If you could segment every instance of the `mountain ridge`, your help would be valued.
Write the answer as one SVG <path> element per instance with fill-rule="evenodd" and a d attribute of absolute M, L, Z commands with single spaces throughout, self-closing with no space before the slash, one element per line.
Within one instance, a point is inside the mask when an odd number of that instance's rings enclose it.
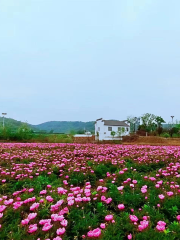
<path fill-rule="evenodd" d="M 35 131 L 46 131 L 48 134 L 48 132 L 61 133 L 82 132 L 82 134 L 84 130 L 92 132 L 94 132 L 94 121 L 83 122 L 81 121 L 48 121 L 43 123 L 37 124 L 31 124 L 13 119 L 11 118 L 7 118 L 6 116 L 4 123 L 5 121 L 5 126 L 7 126 L 14 130 L 15 130 L 24 124 L 28 124 L 30 128 Z M 2 127 L 3 120 L 2 116 L 1 118 L 0 116 L 0 124 Z"/>

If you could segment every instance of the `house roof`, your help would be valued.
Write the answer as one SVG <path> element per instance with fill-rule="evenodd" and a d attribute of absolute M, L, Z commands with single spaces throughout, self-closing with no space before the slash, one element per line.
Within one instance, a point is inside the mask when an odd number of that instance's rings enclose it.
<path fill-rule="evenodd" d="M 113 120 L 103 120 L 104 124 L 104 125 L 115 126 L 119 126 L 128 127 L 130 126 L 123 121 Z"/>

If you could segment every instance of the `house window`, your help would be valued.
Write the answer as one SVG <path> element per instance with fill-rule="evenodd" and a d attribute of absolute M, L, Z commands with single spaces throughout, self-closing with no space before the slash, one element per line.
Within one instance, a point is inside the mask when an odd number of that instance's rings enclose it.
<path fill-rule="evenodd" d="M 121 131 L 121 127 L 118 127 L 118 131 Z"/>
<path fill-rule="evenodd" d="M 108 131 L 112 131 L 112 127 L 108 127 Z"/>
<path fill-rule="evenodd" d="M 126 128 L 127 131 L 130 131 L 128 130 L 130 129 Z"/>
<path fill-rule="evenodd" d="M 100 127 L 98 127 L 98 131 L 100 131 Z"/>

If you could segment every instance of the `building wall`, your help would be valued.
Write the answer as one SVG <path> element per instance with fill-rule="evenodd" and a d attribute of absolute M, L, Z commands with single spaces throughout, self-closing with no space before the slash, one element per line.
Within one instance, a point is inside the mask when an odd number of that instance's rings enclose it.
<path fill-rule="evenodd" d="M 104 137 L 104 122 L 103 122 L 100 120 L 96 122 L 95 127 L 95 132 L 96 140 L 102 140 Z M 99 137 L 97 137 L 97 132 L 99 132 Z M 100 128 L 100 131 L 97 129 Z"/>
<path fill-rule="evenodd" d="M 111 135 L 111 131 L 108 131 L 108 127 L 112 127 L 112 131 L 117 132 L 119 126 L 110 126 L 104 125 L 104 122 L 103 122 L 100 120 L 96 122 L 95 127 L 95 132 L 96 140 L 112 140 L 114 139 L 121 140 L 121 138 L 120 136 L 119 138 L 117 133 L 113 138 Z M 128 127 L 128 131 L 124 131 L 126 132 L 125 133 L 121 135 L 124 136 L 129 135 L 130 131 L 130 127 Z M 99 137 L 97 137 L 97 132 L 99 132 Z M 98 131 L 98 126 L 100 129 L 100 131 Z M 126 127 L 124 127 L 125 129 L 126 130 Z"/>

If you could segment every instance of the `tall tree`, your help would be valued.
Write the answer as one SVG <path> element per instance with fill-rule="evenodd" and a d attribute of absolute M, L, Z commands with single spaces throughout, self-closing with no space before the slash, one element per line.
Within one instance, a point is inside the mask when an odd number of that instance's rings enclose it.
<path fill-rule="evenodd" d="M 145 115 L 144 113 L 142 117 L 141 117 L 143 128 L 147 131 L 152 131 L 156 129 L 156 125 L 155 122 L 156 116 L 154 114 L 146 113 Z"/>
<path fill-rule="evenodd" d="M 164 119 L 160 116 L 156 116 L 156 115 L 149 113 L 145 113 L 147 114 L 143 114 L 142 118 L 141 116 L 142 123 L 141 128 L 147 131 L 154 131 L 162 126 L 162 123 L 165 123 Z"/>
<path fill-rule="evenodd" d="M 156 116 L 155 121 L 157 125 L 157 127 L 161 127 L 163 122 L 164 123 L 165 123 L 164 119 L 160 116 Z"/>
<path fill-rule="evenodd" d="M 135 131 L 135 125 L 137 121 L 138 118 L 133 116 L 129 116 L 128 115 L 127 120 L 130 125 L 130 131 L 133 132 Z"/>

